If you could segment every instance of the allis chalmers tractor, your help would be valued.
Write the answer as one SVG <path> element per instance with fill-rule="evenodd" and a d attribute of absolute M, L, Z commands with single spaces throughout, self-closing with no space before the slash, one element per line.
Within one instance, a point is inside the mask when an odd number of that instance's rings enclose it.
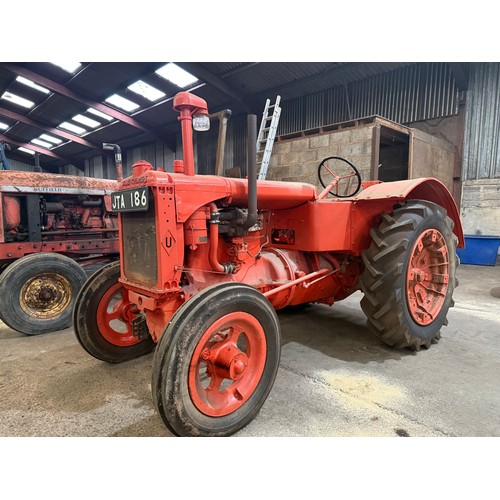
<path fill-rule="evenodd" d="M 202 128 L 209 112 L 205 100 L 183 91 L 174 98 L 174 109 L 180 113 L 183 143 L 183 161 L 175 160 L 173 174 L 141 161 L 133 165 L 133 175 L 123 181 L 112 195 L 113 210 L 119 213 L 121 261 L 104 267 L 90 278 L 80 292 L 74 312 L 75 333 L 83 348 L 96 358 L 110 363 L 128 360 L 152 351 L 156 345 L 151 390 L 157 410 L 167 427 L 178 436 L 222 436 L 232 434 L 250 422 L 266 400 L 275 379 L 280 359 L 280 324 L 275 310 L 310 302 L 333 304 L 361 288 L 364 294 L 361 305 L 376 336 L 394 348 L 426 349 L 439 339 L 455 288 L 456 247 L 464 242 L 457 206 L 443 184 L 432 178 L 387 183 L 369 182 L 362 184 L 360 174 L 352 165 L 349 173 L 333 171 L 330 157 L 319 164 L 320 174 L 332 176 L 320 194 L 312 184 L 255 180 L 256 115 L 249 115 L 248 180 L 195 174 L 191 127 Z"/>
<path fill-rule="evenodd" d="M 47 173 L 6 170 L 0 172 L 0 318 L 10 327 L 20 332 L 31 335 L 64 329 L 71 325 L 72 312 L 77 294 L 88 277 L 82 267 L 103 259 L 116 260 L 119 255 L 117 214 L 112 211 L 110 194 L 118 186 L 116 181 Z M 105 149 L 114 149 L 118 176 L 121 171 L 121 152 L 118 146 L 105 144 Z"/>

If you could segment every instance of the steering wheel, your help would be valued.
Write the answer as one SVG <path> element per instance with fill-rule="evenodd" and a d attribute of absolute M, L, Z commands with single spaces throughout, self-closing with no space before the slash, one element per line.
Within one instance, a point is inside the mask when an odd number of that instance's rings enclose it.
<path fill-rule="evenodd" d="M 318 177 L 321 184 L 324 188 L 329 188 L 329 193 L 334 196 L 340 198 L 346 198 L 351 197 L 357 194 L 361 187 L 361 175 L 357 168 L 347 160 L 341 157 L 332 156 L 323 159 L 318 167 Z M 334 178 L 330 183 L 324 183 L 321 172 L 325 170 Z M 335 170 L 339 175 L 334 174 Z"/>

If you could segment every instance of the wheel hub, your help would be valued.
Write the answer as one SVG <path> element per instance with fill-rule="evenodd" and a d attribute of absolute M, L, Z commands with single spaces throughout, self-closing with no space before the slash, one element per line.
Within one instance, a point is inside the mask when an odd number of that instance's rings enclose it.
<path fill-rule="evenodd" d="M 102 336 L 105 340 L 114 345 L 121 347 L 125 347 L 137 344 L 141 340 L 133 335 L 131 324 L 136 315 L 135 305 L 131 304 L 128 298 L 128 293 L 121 283 L 116 283 L 110 286 L 101 299 L 97 309 L 97 325 Z"/>
<path fill-rule="evenodd" d="M 69 281 L 63 276 L 59 274 L 45 273 L 34 277 L 24 283 L 20 291 L 19 303 L 24 312 L 30 316 L 39 319 L 49 319 L 58 316 L 64 311 L 71 301 L 72 297 L 72 287 Z"/>
<path fill-rule="evenodd" d="M 447 245 L 443 235 L 437 229 L 428 229 L 419 235 L 409 256 L 409 264 L 406 281 L 406 294 L 408 309 L 413 320 L 421 326 L 426 326 L 433 322 L 443 307 L 448 289 L 449 277 L 449 257 Z"/>
<path fill-rule="evenodd" d="M 236 410 L 250 398 L 262 375 L 266 358 L 266 346 L 265 335 L 261 325 L 254 317 L 249 314 L 241 312 L 234 312 L 226 315 L 213 323 L 201 337 L 196 347 L 190 362 L 188 384 L 190 394 L 193 404 L 203 413 L 210 416 L 224 416 Z"/>

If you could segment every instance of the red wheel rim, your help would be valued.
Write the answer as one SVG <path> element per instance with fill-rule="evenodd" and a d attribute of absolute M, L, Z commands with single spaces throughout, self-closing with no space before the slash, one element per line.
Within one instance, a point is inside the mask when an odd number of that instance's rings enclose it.
<path fill-rule="evenodd" d="M 409 311 L 414 321 L 419 325 L 426 326 L 433 322 L 442 309 L 447 294 L 449 279 L 449 256 L 447 244 L 442 234 L 437 229 L 429 229 L 420 234 L 410 254 L 406 283 L 406 296 Z"/>
<path fill-rule="evenodd" d="M 189 366 L 188 386 L 192 402 L 198 410 L 209 416 L 217 417 L 229 414 L 241 407 L 251 396 L 256 388 L 262 376 L 265 366 L 267 345 L 264 331 L 259 321 L 252 315 L 242 312 L 233 312 L 222 317 L 213 323 L 204 333 L 197 344 Z"/>
<path fill-rule="evenodd" d="M 132 335 L 132 329 L 131 322 L 135 315 L 132 310 L 132 305 L 129 301 L 127 292 L 121 283 L 116 283 L 106 291 L 99 303 L 97 310 L 97 325 L 102 337 L 110 343 L 117 346 L 124 347 L 136 344 L 141 341 Z"/>

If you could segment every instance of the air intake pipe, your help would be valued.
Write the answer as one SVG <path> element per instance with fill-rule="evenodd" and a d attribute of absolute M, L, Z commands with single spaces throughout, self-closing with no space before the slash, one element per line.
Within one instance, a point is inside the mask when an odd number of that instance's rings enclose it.
<path fill-rule="evenodd" d="M 257 154 L 256 149 L 257 131 L 257 116 L 253 114 L 247 116 L 247 126 L 248 130 L 247 145 L 247 167 L 248 189 L 248 210 L 247 219 L 245 223 L 245 228 L 247 229 L 255 225 L 257 221 Z"/>

